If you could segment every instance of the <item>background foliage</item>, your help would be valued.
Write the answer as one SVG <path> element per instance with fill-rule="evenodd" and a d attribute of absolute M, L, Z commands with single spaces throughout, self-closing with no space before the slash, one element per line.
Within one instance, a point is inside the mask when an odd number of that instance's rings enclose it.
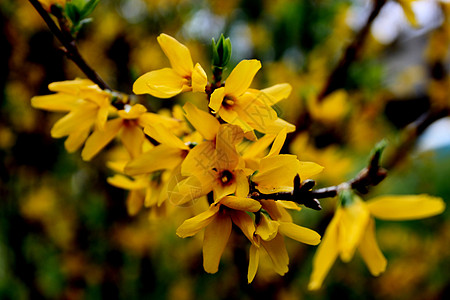
<path fill-rule="evenodd" d="M 306 290 L 315 248 L 288 242 L 291 270 L 283 277 L 261 270 L 251 285 L 246 282 L 247 259 L 242 236 L 235 234 L 223 256 L 219 272 L 211 276 L 203 271 L 201 259 L 201 236 L 182 240 L 175 235 L 175 230 L 189 215 L 188 209 L 179 209 L 163 218 L 145 210 L 135 217 L 128 216 L 125 205 L 126 192 L 108 185 L 106 179 L 111 173 L 103 163 L 114 153 L 106 152 L 88 163 L 82 161 L 79 154 L 67 154 L 62 141 L 50 138 L 49 130 L 59 116 L 30 108 L 30 98 L 35 95 L 48 94 L 48 83 L 84 76 L 73 63 L 65 58 L 60 46 L 28 1 L 3 0 L 0 5 L 0 162 L 0 299 L 132 299 L 136 298 L 179 299 L 249 299 L 269 296 L 280 299 L 444 299 L 449 297 L 450 270 L 450 218 L 448 210 L 442 215 L 424 220 L 399 223 L 377 221 L 377 235 L 381 248 L 389 261 L 387 271 L 378 278 L 372 278 L 359 257 L 348 264 L 336 263 L 320 291 L 312 293 Z M 172 35 L 191 49 L 192 55 L 204 66 L 209 66 L 211 38 L 217 39 L 222 32 L 231 39 L 234 51 L 228 72 L 241 59 L 256 58 L 264 65 L 254 82 L 255 89 L 286 81 L 293 86 L 293 93 L 277 107 L 278 114 L 298 126 L 284 151 L 323 165 L 326 170 L 315 180 L 322 186 L 337 184 L 349 179 L 365 166 L 371 149 L 380 139 L 387 138 L 393 146 L 400 140 L 406 126 L 435 104 L 440 93 L 445 105 L 449 105 L 447 73 L 448 39 L 431 37 L 450 29 L 445 26 L 446 11 L 435 1 L 430 17 L 418 18 L 419 28 L 410 27 L 398 3 L 389 2 L 379 15 L 361 50 L 362 54 L 341 79 L 343 89 L 333 95 L 335 104 L 315 106 L 311 98 L 325 82 L 347 46 L 364 23 L 370 9 L 366 1 L 334 0 L 221 1 L 165 0 L 102 0 L 92 15 L 94 20 L 82 28 L 78 35 L 79 50 L 93 67 L 115 89 L 129 93 L 135 78 L 146 72 L 167 66 L 167 62 L 155 39 L 162 32 Z M 448 145 L 429 150 L 427 139 L 420 139 L 412 150 L 402 153 L 404 158 L 381 184 L 371 191 L 370 196 L 383 193 L 427 193 L 449 199 L 450 149 Z M 332 215 L 335 199 L 324 199 L 320 213 L 306 209 L 294 217 L 302 224 L 323 233 Z M 174 102 L 148 97 L 141 100 L 154 111 L 171 108 Z M 175 102 L 183 104 L 188 96 L 180 95 Z M 439 140 L 448 138 L 449 126 Z M 432 54 L 440 51 L 445 53 L 436 59 Z"/>

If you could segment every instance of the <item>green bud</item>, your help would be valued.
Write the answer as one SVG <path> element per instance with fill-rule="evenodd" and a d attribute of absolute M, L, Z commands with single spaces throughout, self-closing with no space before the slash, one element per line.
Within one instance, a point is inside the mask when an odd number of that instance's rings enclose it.
<path fill-rule="evenodd" d="M 355 194 L 354 193 L 351 189 L 344 189 L 340 191 L 339 191 L 338 195 L 339 199 L 339 202 L 343 207 L 351 205 L 354 201 Z"/>
<path fill-rule="evenodd" d="M 213 51 L 212 56 L 212 61 L 213 66 L 217 67 L 222 68 L 226 66 L 230 60 L 232 51 L 231 42 L 229 38 L 225 38 L 223 34 L 222 33 L 217 43 L 215 41 L 213 37 L 212 42 L 212 47 Z"/>

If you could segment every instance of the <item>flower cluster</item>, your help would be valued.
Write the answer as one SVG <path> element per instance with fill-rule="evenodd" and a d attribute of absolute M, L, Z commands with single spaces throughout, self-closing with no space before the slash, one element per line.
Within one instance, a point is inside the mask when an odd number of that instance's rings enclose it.
<path fill-rule="evenodd" d="M 159 209 L 166 206 L 185 207 L 200 201 L 208 202 L 208 209 L 184 221 L 176 232 L 179 237 L 190 237 L 204 230 L 203 251 L 203 265 L 206 272 L 213 273 L 218 271 L 220 261 L 234 227 L 238 228 L 250 243 L 248 274 L 248 283 L 252 282 L 257 272 L 261 251 L 267 253 L 275 272 L 283 276 L 288 270 L 289 258 L 285 245 L 284 236 L 309 245 L 318 245 L 322 239 L 317 232 L 294 223 L 289 211 L 300 211 L 302 199 L 283 198 L 276 195 L 295 194 L 294 182 L 308 179 L 320 173 L 324 168 L 313 162 L 300 161 L 295 154 L 281 154 L 287 134 L 295 131 L 295 126 L 280 118 L 273 106 L 288 97 L 293 89 L 285 82 L 260 90 L 249 87 L 262 64 L 257 60 L 241 60 L 223 82 L 221 73 L 231 56 L 231 43 L 223 38 L 213 45 L 213 78 L 209 81 L 205 71 L 199 63 L 194 64 L 189 49 L 169 35 L 161 34 L 157 40 L 172 67 L 148 72 L 137 79 L 132 87 L 135 94 L 147 94 L 159 98 L 171 98 L 186 92 L 203 93 L 207 102 L 203 109 L 188 101 L 181 107 L 175 105 L 171 116 L 150 112 L 141 103 L 133 103 L 126 97 L 118 106 L 117 93 L 101 89 L 89 80 L 78 79 L 50 84 L 49 88 L 55 94 L 33 97 L 32 102 L 33 107 L 51 111 L 68 112 L 52 128 L 51 133 L 54 138 L 66 137 L 65 146 L 70 153 L 82 147 L 81 155 L 84 160 L 89 161 L 115 139 L 126 153 L 120 160 L 109 161 L 108 166 L 117 173 L 107 180 L 110 184 L 129 191 L 127 205 L 128 213 L 135 216 L 143 207 Z M 385 269 L 386 262 L 375 241 L 373 216 L 378 218 L 407 219 L 424 217 L 443 212 L 443 200 L 425 196 L 402 199 L 394 197 L 364 202 L 355 195 L 343 197 L 314 260 L 310 289 L 318 289 L 339 253 L 344 261 L 350 260 L 358 247 L 372 274 L 377 275 Z M 390 214 L 396 208 L 403 209 L 403 214 Z"/>

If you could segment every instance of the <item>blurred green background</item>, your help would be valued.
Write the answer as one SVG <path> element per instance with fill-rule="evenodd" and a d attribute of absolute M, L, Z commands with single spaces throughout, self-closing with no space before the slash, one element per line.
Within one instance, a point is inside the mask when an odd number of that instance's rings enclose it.
<path fill-rule="evenodd" d="M 112 172 L 105 167 L 108 151 L 88 163 L 81 160 L 79 153 L 67 154 L 61 140 L 51 139 L 50 128 L 61 115 L 35 110 L 30 105 L 30 97 L 49 93 L 47 86 L 52 82 L 84 77 L 72 62 L 65 58 L 60 45 L 27 0 L 2 0 L 0 4 L 0 181 L 0 299 L 279 299 L 450 299 L 450 216 L 448 210 L 439 216 L 417 221 L 376 223 L 379 244 L 388 261 L 387 271 L 377 278 L 370 275 L 360 257 L 356 256 L 350 263 L 336 262 L 320 291 L 308 293 L 307 288 L 315 247 L 287 241 L 291 270 L 282 278 L 262 264 L 253 284 L 247 285 L 248 243 L 235 231 L 222 259 L 219 272 L 213 275 L 203 272 L 201 250 L 202 236 L 180 240 L 174 231 L 190 214 L 185 208 L 161 218 L 145 210 L 135 217 L 128 216 L 125 204 L 127 192 L 111 186 L 105 180 Z M 83 28 L 77 40 L 81 53 L 99 74 L 116 89 L 130 94 L 133 81 L 145 72 L 167 66 L 168 62 L 156 42 L 156 37 L 162 32 L 172 35 L 190 48 L 194 61 L 199 61 L 209 75 L 211 37 L 230 36 L 233 47 L 232 65 L 243 59 L 255 58 L 261 60 L 263 67 L 255 79 L 254 86 L 260 88 L 287 81 L 294 87 L 291 96 L 277 107 L 280 116 L 297 125 L 298 131 L 290 138 L 285 150 L 298 155 L 301 160 L 315 161 L 325 167 L 324 173 L 316 179 L 319 186 L 341 183 L 354 176 L 366 164 L 372 147 L 384 137 L 395 144 L 405 127 L 433 105 L 434 93 L 444 92 L 445 104 L 449 105 L 447 78 L 448 60 L 446 55 L 431 68 L 428 50 L 433 32 L 447 30 L 445 10 L 436 1 L 417 1 L 419 28 L 410 27 L 399 4 L 389 1 L 376 20 L 364 45 L 363 54 L 350 68 L 342 82 L 346 91 L 344 112 L 335 116 L 325 108 L 312 108 L 308 98 L 320 89 L 347 45 L 363 25 L 370 11 L 370 0 L 327 0 L 230 0 L 226 1 L 162 0 L 102 0 L 92 15 L 94 21 Z M 401 194 L 425 193 L 450 199 L 450 171 L 449 122 L 440 122 L 436 136 L 427 133 L 380 185 L 373 189 L 366 199 L 378 194 L 396 193 Z M 299 224 L 323 233 L 332 215 L 335 199 L 323 199 L 321 212 L 304 209 L 292 216 Z M 155 111 L 188 100 L 180 95 L 174 102 L 147 97 L 145 105 Z M 436 79 L 436 67 L 441 72 L 442 90 L 430 90 L 432 79 Z M 448 50 L 447 41 L 442 38 L 440 46 Z M 437 141 L 442 142 L 437 147 L 429 148 Z"/>

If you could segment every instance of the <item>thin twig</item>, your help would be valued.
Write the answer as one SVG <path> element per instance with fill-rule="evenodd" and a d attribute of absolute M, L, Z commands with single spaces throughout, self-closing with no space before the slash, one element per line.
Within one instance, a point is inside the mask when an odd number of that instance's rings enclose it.
<path fill-rule="evenodd" d="M 106 82 L 91 68 L 83 58 L 79 52 L 74 39 L 68 34 L 64 34 L 61 30 L 56 24 L 38 0 L 29 0 L 39 14 L 43 19 L 51 31 L 57 38 L 61 43 L 65 49 L 65 53 L 69 59 L 71 59 L 88 78 L 99 86 L 103 90 L 112 90 Z"/>
<path fill-rule="evenodd" d="M 290 192 L 283 192 L 267 194 L 262 193 L 256 190 L 256 188 L 252 188 L 251 197 L 257 200 L 267 199 L 276 200 L 286 200 L 295 202 L 316 210 L 321 210 L 319 199 L 334 197 L 342 190 L 350 188 L 364 194 L 367 193 L 370 186 L 374 186 L 380 183 L 387 175 L 387 171 L 380 166 L 380 161 L 381 151 L 375 151 L 367 167 L 360 171 L 358 175 L 350 180 L 335 186 L 332 186 L 315 190 L 312 190 L 315 184 L 315 180 L 305 180 L 304 182 L 300 182 L 300 177 L 297 175 L 294 179 L 294 189 Z"/>
<path fill-rule="evenodd" d="M 336 66 L 330 74 L 326 83 L 321 91 L 318 96 L 319 102 L 334 91 L 340 88 L 344 85 L 350 65 L 357 59 L 360 54 L 363 47 L 365 41 L 370 31 L 370 28 L 373 22 L 378 15 L 387 0 L 374 0 L 374 4 L 371 12 L 364 26 L 355 37 L 352 43 L 348 45 L 343 55 L 340 60 Z"/>

